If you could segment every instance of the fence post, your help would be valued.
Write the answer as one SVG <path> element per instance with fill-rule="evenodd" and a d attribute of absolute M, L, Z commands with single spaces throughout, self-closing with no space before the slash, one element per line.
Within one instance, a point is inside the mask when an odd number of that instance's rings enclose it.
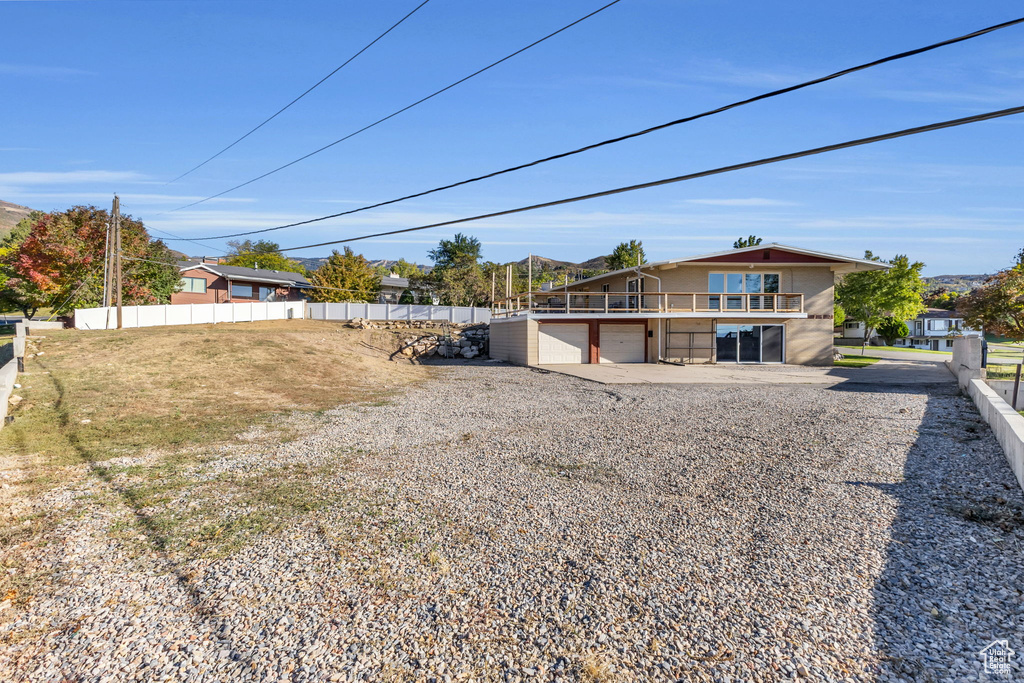
<path fill-rule="evenodd" d="M 412 315 L 412 306 L 410 303 L 407 307 L 407 320 L 411 322 L 413 318 Z"/>
<path fill-rule="evenodd" d="M 390 321 L 391 309 L 391 304 L 387 303 L 385 305 L 385 319 L 386 321 Z"/>
<path fill-rule="evenodd" d="M 474 324 L 478 323 L 477 322 L 477 308 L 472 306 L 471 311 L 471 322 Z"/>
<path fill-rule="evenodd" d="M 448 316 L 450 324 L 455 322 L 455 315 L 454 306 L 450 306 L 449 308 L 448 306 Z"/>

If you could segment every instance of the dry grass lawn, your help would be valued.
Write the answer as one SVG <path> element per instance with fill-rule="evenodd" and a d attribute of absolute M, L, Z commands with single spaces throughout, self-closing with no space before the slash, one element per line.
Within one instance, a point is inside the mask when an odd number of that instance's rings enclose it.
<path fill-rule="evenodd" d="M 351 330 L 342 324 L 302 320 L 85 332 L 66 329 L 28 340 L 25 374 L 19 375 L 21 401 L 11 406 L 14 422 L 0 431 L 0 597 L 29 594 L 32 572 L 26 569 L 27 555 L 60 523 L 97 507 L 130 512 L 127 526 L 143 530 L 158 547 L 168 550 L 184 547 L 210 552 L 230 551 L 243 538 L 272 530 L 329 496 L 315 488 L 304 468 L 277 468 L 272 479 L 261 473 L 210 477 L 202 475 L 204 464 L 217 460 L 219 447 L 233 443 L 243 446 L 255 427 L 263 439 L 278 442 L 300 435 L 275 416 L 298 412 L 314 412 L 352 403 L 386 401 L 393 391 L 429 376 L 430 368 L 392 359 L 407 331 Z M 216 520 L 226 495 L 251 511 L 226 526 Z M 169 502 L 186 494 L 197 501 L 185 512 Z M 71 490 L 77 498 L 53 506 L 54 494 Z"/>
<path fill-rule="evenodd" d="M 43 353 L 26 359 L 26 373 L 20 376 L 22 402 L 11 411 L 16 421 L 0 432 L 0 457 L 36 456 L 55 464 L 68 464 L 131 454 L 147 448 L 171 448 L 228 439 L 276 414 L 292 411 L 317 411 L 352 402 L 384 399 L 396 388 L 425 377 L 429 369 L 388 359 L 398 344 L 397 332 L 352 330 L 340 324 L 311 321 L 270 321 L 266 322 L 85 332 L 72 330 L 56 331 L 30 343 L 29 353 Z"/>

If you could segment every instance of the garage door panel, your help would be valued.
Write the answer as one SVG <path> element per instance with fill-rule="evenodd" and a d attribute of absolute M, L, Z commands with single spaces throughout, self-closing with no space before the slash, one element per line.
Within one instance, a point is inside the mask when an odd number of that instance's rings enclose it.
<path fill-rule="evenodd" d="M 539 326 L 538 339 L 538 363 L 543 364 L 580 364 L 587 363 L 589 358 L 589 324 L 562 324 L 544 323 Z"/>
<path fill-rule="evenodd" d="M 646 361 L 646 343 L 645 326 L 641 324 L 602 324 L 600 328 L 600 362 L 605 363 L 642 363 Z"/>

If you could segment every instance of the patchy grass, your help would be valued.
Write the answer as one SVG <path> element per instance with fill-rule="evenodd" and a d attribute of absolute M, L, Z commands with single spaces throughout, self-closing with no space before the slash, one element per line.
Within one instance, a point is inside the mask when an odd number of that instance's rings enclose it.
<path fill-rule="evenodd" d="M 384 354 L 364 344 L 366 334 L 337 324 L 309 321 L 275 321 L 259 323 L 208 325 L 86 332 L 69 330 L 56 331 L 33 343 L 27 353 L 42 351 L 44 355 L 26 358 L 26 373 L 20 378 L 22 402 L 12 412 L 16 421 L 0 433 L 0 456 L 37 453 L 56 465 L 102 460 L 151 448 L 166 449 L 225 440 L 280 413 L 328 409 L 344 403 L 384 400 L 393 389 L 427 375 L 424 368 L 390 362 Z"/>
<path fill-rule="evenodd" d="M 855 355 L 853 356 L 846 356 L 841 360 L 834 361 L 834 367 L 857 368 L 865 367 L 873 364 L 879 361 L 880 359 L 875 357 Z"/>
<path fill-rule="evenodd" d="M 986 368 L 986 379 L 993 380 L 1014 380 L 1016 375 L 1017 365 L 1003 364 L 990 364 Z"/>
<path fill-rule="evenodd" d="M 933 350 L 894 346 L 881 346 L 867 345 L 866 350 L 882 350 L 903 352 L 948 355 L 951 355 L 951 351 L 937 351 Z M 855 349 L 859 351 L 863 348 L 859 345 L 836 345 L 836 349 Z"/>
<path fill-rule="evenodd" d="M 0 568 L 21 566 L 30 547 L 44 542 L 56 525 L 88 510 L 107 510 L 116 521 L 112 533 L 123 541 L 163 552 L 209 556 L 227 553 L 259 534 L 273 532 L 298 517 L 335 502 L 341 493 L 323 488 L 334 479 L 319 468 L 300 464 L 224 474 L 213 467 L 223 444 L 250 442 L 255 446 L 299 437 L 305 428 L 273 418 L 297 411 L 314 413 L 350 403 L 382 403 L 394 390 L 427 377 L 430 368 L 389 360 L 403 331 L 353 330 L 338 324 L 302 320 L 85 332 L 72 330 L 48 331 L 45 337 L 30 338 L 25 373 L 19 376 L 21 402 L 11 407 L 15 421 L 0 432 L 0 475 L 7 484 L 0 492 Z M 28 595 L 32 589 L 23 581 L 26 572 L 0 574 L 0 591 Z M 51 504 L 46 496 L 82 484 L 88 491 L 74 503 Z M 345 467 L 341 459 L 331 458 L 330 468 Z"/>

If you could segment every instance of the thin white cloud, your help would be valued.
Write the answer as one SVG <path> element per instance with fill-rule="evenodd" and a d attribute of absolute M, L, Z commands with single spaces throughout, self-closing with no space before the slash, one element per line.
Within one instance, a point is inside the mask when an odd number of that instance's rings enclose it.
<path fill-rule="evenodd" d="M 23 192 L 17 194 L 20 199 L 42 199 L 63 200 L 72 202 L 95 201 L 107 201 L 113 196 L 109 193 L 86 192 L 82 193 L 70 192 Z M 201 196 L 119 193 L 122 204 L 131 203 L 153 205 L 175 205 L 182 202 L 195 201 L 204 198 Z M 207 201 L 211 203 L 253 203 L 258 201 L 254 198 L 232 197 L 218 197 Z"/>
<path fill-rule="evenodd" d="M 28 171 L 0 173 L 0 186 L 39 185 L 60 185 L 102 182 L 106 183 L 117 182 L 146 182 L 146 176 L 136 172 L 128 171 L 83 170 L 79 171 L 47 172 L 43 171 Z"/>
<path fill-rule="evenodd" d="M 0 63 L 0 75 L 17 76 L 23 76 L 37 78 L 65 78 L 77 76 L 94 76 L 98 74 L 80 69 L 69 67 Z"/>
<path fill-rule="evenodd" d="M 796 206 L 800 203 L 790 201 L 754 197 L 752 198 L 733 198 L 711 199 L 692 199 L 682 200 L 686 203 L 713 206 L 742 207 Z"/>

